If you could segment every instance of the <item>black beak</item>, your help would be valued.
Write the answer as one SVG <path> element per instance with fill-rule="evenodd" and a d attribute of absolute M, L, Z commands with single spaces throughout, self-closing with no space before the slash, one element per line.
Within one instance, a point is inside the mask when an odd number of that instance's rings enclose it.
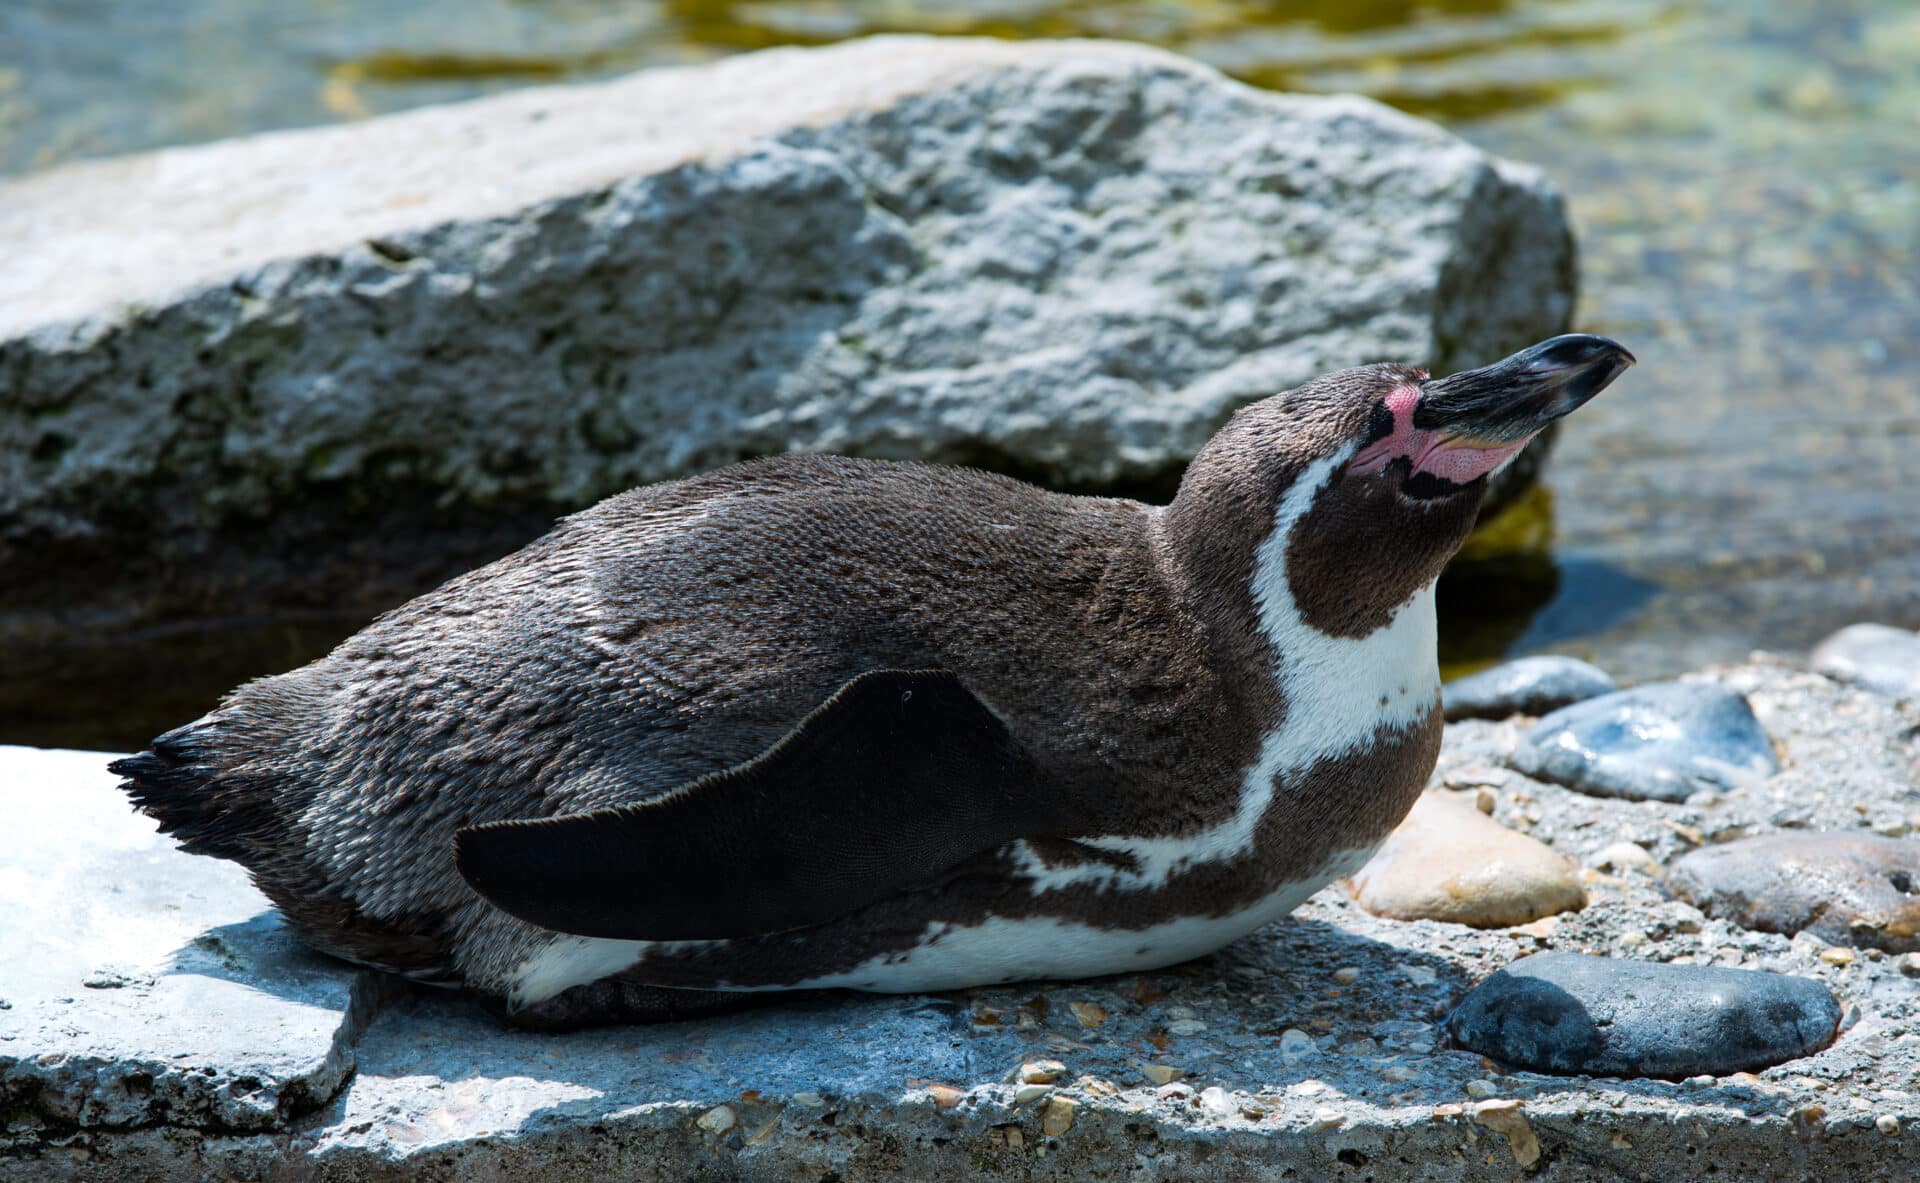
<path fill-rule="evenodd" d="M 1425 382 L 1413 415 L 1413 426 L 1492 444 L 1504 444 L 1527 437 L 1586 403 L 1637 360 L 1627 349 L 1609 338 L 1588 334 L 1566 334 L 1543 341 L 1491 365 Z"/>

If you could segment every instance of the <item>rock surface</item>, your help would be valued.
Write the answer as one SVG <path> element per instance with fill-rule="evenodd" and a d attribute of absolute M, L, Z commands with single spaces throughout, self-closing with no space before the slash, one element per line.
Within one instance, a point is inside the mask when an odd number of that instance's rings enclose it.
<path fill-rule="evenodd" d="M 1510 757 L 1513 767 L 1531 776 L 1593 794 L 1643 800 L 1683 801 L 1699 791 L 1726 792 L 1757 782 L 1779 770 L 1777 758 L 1748 704 L 1737 694 L 1709 683 L 1671 682 L 1638 687 L 1579 702 L 1542 718 L 1530 729 Z"/>
<path fill-rule="evenodd" d="M 1327 370 L 1382 359 L 1453 367 L 1484 362 L 1566 327 L 1575 280 L 1562 198 L 1537 170 L 1494 159 L 1444 131 L 1363 99 L 1261 93 L 1176 56 L 1120 43 L 884 38 L 546 88 L 360 122 L 94 162 L 0 184 L 0 238 L 13 244 L 0 285 L 0 647 L 112 650 L 124 628 L 302 612 L 361 618 L 538 534 L 556 513 L 635 485 L 771 452 L 810 450 L 979 464 L 1066 486 L 1167 491 L 1184 462 L 1233 408 Z"/>
<path fill-rule="evenodd" d="M 1418 799 L 1409 814 L 1362 869 L 1348 880 L 1356 902 L 1375 915 L 1404 920 L 1434 920 L 1486 928 L 1516 925 L 1585 906 L 1586 894 L 1573 863 L 1537 840 L 1507 828 L 1445 793 L 1428 792 Z"/>
<path fill-rule="evenodd" d="M 377 1001 L 381 979 L 315 955 L 294 939 L 238 865 L 184 856 L 114 790 L 100 754 L 0 748 L 0 799 L 7 821 L 7 855 L 0 867 L 0 912 L 5 915 L 0 966 L 0 1110 L 12 1114 L 0 1139 L 0 1159 L 12 1139 L 48 1128 L 169 1126 L 232 1132 L 273 1130 L 325 1103 L 354 1071 L 353 1042 Z"/>
<path fill-rule="evenodd" d="M 1473 989 L 1445 1021 L 1449 1036 L 1461 1047 L 1532 1071 L 1603 1076 L 1690 1077 L 1699 1074 L 1721 1075 L 1769 1067 L 1827 1047 L 1838 1031 L 1842 1009 L 1826 986 L 1809 978 L 1748 970 L 1638 962 L 1568 953 L 1546 953 L 1528 957 L 1498 971 Z"/>
<path fill-rule="evenodd" d="M 1904 952 L 1920 949 L 1920 841 L 1854 832 L 1799 833 L 1789 832 L 1745 839 L 1690 852 L 1667 869 L 1667 888 L 1713 917 L 1724 917 L 1747 928 L 1790 935 L 1804 931 L 1832 943 Z"/>
<path fill-rule="evenodd" d="M 1611 692 L 1616 688 L 1613 678 L 1595 665 L 1566 656 L 1547 655 L 1521 658 L 1472 675 L 1450 681 L 1443 686 L 1443 709 L 1448 722 L 1469 718 L 1502 719 L 1515 714 L 1541 715 L 1574 703 Z"/>
<path fill-rule="evenodd" d="M 131 1126 L 78 1126 L 16 1104 L 7 1106 L 0 1180 L 27 1182 L 300 1178 L 325 1183 L 533 1178 L 552 1183 L 729 1178 L 783 1180 L 1253 1178 L 1291 1167 L 1301 1178 L 1563 1182 L 1695 1178 L 1706 1161 L 1725 1177 L 1905 1181 L 1920 1175 L 1920 994 L 1905 958 L 1830 948 L 1811 938 L 1749 931 L 1673 899 L 1641 873 L 1588 876 L 1588 907 L 1506 931 L 1372 917 L 1336 888 L 1215 957 L 1154 974 L 923 996 L 814 998 L 706 1022 L 549 1035 L 506 1030 L 456 995 L 427 990 L 392 997 L 346 1045 L 358 1068 L 323 1105 L 268 1132 L 175 1122 L 165 1113 Z M 1530 951 L 1594 951 L 1637 960 L 1768 969 L 1821 980 L 1857 1015 L 1829 1048 L 1773 1068 L 1683 1085 L 1655 1079 L 1590 1080 L 1511 1070 L 1446 1045 L 1438 1023 L 1474 983 Z M 1490 769 L 1493 816 L 1583 864 L 1614 843 L 1634 841 L 1665 862 L 1697 842 L 1747 830 L 1904 824 L 1920 774 L 1920 707 L 1771 661 L 1702 675 L 1744 696 L 1784 751 L 1780 775 L 1717 800 L 1672 804 L 1590 796 L 1501 769 L 1522 728 L 1510 721 L 1450 725 L 1435 784 L 1466 768 Z M 105 832 L 103 818 L 129 821 L 98 758 L 0 749 L 0 794 L 32 790 L 72 812 L 66 829 Z M 174 855 L 163 899 L 93 909 L 97 923 L 117 910 L 220 930 L 231 921 L 190 899 L 223 863 Z M 39 918 L 14 908 L 0 913 L 0 948 L 12 948 Z M 65 829 L 30 840 L 63 849 L 80 839 Z M 279 1044 L 235 1023 L 230 1040 Z M 0 982 L 15 982 L 13 962 L 0 958 Z M 25 993 L 0 987 L 17 1011 Z M 227 930 L 240 943 L 262 930 Z"/>
<path fill-rule="evenodd" d="M 1820 643 L 1810 654 L 1809 663 L 1815 670 L 1842 680 L 1854 682 L 1879 692 L 1900 697 L 1920 698 L 1920 634 L 1875 623 L 1860 623 L 1840 630 Z"/>

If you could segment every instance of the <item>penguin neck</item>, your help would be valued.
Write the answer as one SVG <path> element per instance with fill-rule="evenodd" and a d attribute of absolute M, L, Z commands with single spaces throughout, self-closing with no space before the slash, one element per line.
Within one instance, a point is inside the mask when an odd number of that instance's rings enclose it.
<path fill-rule="evenodd" d="M 1184 608 L 1205 634 L 1218 669 L 1287 732 L 1288 765 L 1351 751 L 1382 726 L 1395 729 L 1423 724 L 1434 707 L 1439 687 L 1433 574 L 1395 606 L 1381 625 L 1361 635 L 1334 635 L 1317 626 L 1301 608 L 1289 566 L 1289 546 L 1322 489 L 1351 457 L 1352 447 L 1295 465 L 1291 481 L 1284 474 L 1196 473 L 1161 515 L 1156 540 Z"/>

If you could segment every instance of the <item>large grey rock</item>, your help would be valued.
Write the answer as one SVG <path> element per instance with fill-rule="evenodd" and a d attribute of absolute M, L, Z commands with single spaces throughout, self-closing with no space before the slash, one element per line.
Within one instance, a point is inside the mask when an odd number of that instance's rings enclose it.
<path fill-rule="evenodd" d="M 377 977 L 320 957 L 298 944 L 237 865 L 182 855 L 118 794 L 101 754 L 0 747 L 0 809 L 4 809 L 6 855 L 0 867 L 0 1109 L 8 1115 L 0 1155 L 66 1127 L 167 1126 L 228 1131 L 270 1131 L 326 1103 L 354 1070 L 352 1042 L 378 999 Z"/>
<path fill-rule="evenodd" d="M 536 534 L 553 514 L 636 484 L 791 448 L 984 464 L 1066 486 L 1161 490 L 1231 409 L 1331 368 L 1388 358 L 1451 367 L 1481 362 L 1565 327 L 1573 293 L 1573 249 L 1560 196 L 1541 175 L 1364 99 L 1264 94 L 1173 55 L 1120 44 L 888 38 L 525 92 L 373 120 L 77 165 L 0 187 L 0 529 L 0 646 L 108 644 L 127 626 L 302 610 L 352 618 Z"/>
<path fill-rule="evenodd" d="M 60 1121 L 15 1103 L 1 1105 L 0 1181 L 26 1183 L 296 1179 L 347 1183 L 534 1178 L 549 1183 L 637 1180 L 1193 1179 L 1374 1177 L 1399 1181 L 1691 1179 L 1707 1161 L 1726 1177 L 1906 1181 L 1920 1176 L 1919 995 L 1901 957 L 1838 959 L 1821 943 L 1746 930 L 1667 897 L 1647 876 L 1594 877 L 1588 907 L 1505 932 L 1371 916 L 1336 889 L 1212 958 L 1147 975 L 920 996 L 815 997 L 703 1022 L 549 1035 L 508 1030 L 451 991 L 377 998 L 385 1008 L 342 1040 L 356 1071 L 317 1111 L 286 1109 L 276 1128 L 231 1128 L 171 1109 L 126 1126 Z M 1770 969 L 1823 981 L 1857 1014 L 1828 1048 L 1754 1074 L 1685 1085 L 1650 1079 L 1583 1080 L 1495 1070 L 1476 1054 L 1446 1049 L 1437 1020 L 1479 980 L 1529 948 Z M 1747 698 L 1786 753 L 1783 773 L 1708 805 L 1610 799 L 1509 779 L 1495 785 L 1497 818 L 1576 858 L 1629 838 L 1670 859 L 1685 831 L 1845 825 L 1907 817 L 1920 767 L 1915 706 L 1781 665 L 1756 664 L 1710 675 Z M 38 788 L 58 818 L 16 836 L 46 857 L 0 856 L 0 883 L 41 870 L 118 826 L 134 828 L 98 758 L 0 748 L 0 800 Z M 139 947 L 142 926 L 114 923 L 126 904 L 97 903 L 62 925 L 100 925 L 33 943 L 32 928 L 63 916 L 43 895 L 0 912 L 0 951 L 72 940 L 94 947 Z M 217 932 L 259 901 L 212 909 L 192 897 L 238 877 L 221 863 L 158 850 L 178 907 L 154 945 L 190 944 L 196 921 Z M 273 1048 L 283 1038 L 270 1015 L 239 1010 L 245 992 L 197 1001 L 209 1038 Z M 1508 723 L 1468 722 L 1449 727 L 1442 762 L 1486 766 Z M 15 1063 L 36 1059 L 58 1030 L 39 1025 L 0 1046 Z M 1020 1065 L 1043 1059 L 1064 1064 L 1047 1097 L 1022 1092 Z M 14 1008 L 34 1006 L 13 963 L 0 957 L 0 979 Z M 127 989 L 149 1022 L 167 1024 L 169 998 Z M 100 896 L 117 878 L 110 867 L 65 889 Z M 243 967 L 236 973 L 271 1003 L 281 987 Z M 35 989 L 74 994 L 73 974 Z M 307 963 L 350 984 L 352 969 Z M 136 1053 L 142 1030 L 120 1029 Z M 57 779 L 40 762 L 67 759 Z"/>

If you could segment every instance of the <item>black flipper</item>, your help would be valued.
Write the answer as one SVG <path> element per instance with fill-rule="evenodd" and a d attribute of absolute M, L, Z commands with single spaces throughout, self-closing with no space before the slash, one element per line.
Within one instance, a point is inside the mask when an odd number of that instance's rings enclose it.
<path fill-rule="evenodd" d="M 950 672 L 882 670 L 856 676 L 762 756 L 645 804 L 546 819 L 488 823 L 457 834 L 456 865 L 469 884 L 493 905 L 541 927 L 584 936 L 644 940 L 721 939 L 784 931 L 832 920 L 945 872 L 972 855 L 1048 829 L 1049 811 L 1034 787 L 1027 760 L 1006 725 Z"/>

